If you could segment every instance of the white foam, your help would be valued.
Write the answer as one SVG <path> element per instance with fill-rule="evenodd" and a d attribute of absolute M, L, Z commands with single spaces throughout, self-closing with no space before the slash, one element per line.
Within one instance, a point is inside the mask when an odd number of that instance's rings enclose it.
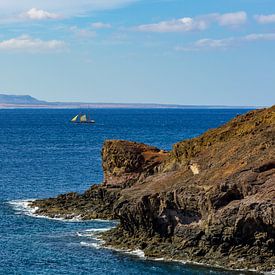
<path fill-rule="evenodd" d="M 53 220 L 67 222 L 84 222 L 86 221 L 82 219 L 81 215 L 77 215 L 71 214 L 72 215 L 66 217 L 62 217 L 57 215 L 54 217 L 48 217 L 50 216 L 36 214 L 36 211 L 40 208 L 38 207 L 31 207 L 30 204 L 36 199 L 29 199 L 27 200 L 13 200 L 8 202 L 13 208 L 17 213 L 22 214 L 33 217 Z M 110 220 L 93 219 L 92 221 L 103 222 L 110 222 Z"/>
<path fill-rule="evenodd" d="M 95 239 L 97 239 L 99 238 L 96 238 L 96 234 L 93 232 L 76 232 L 76 235 L 79 237 L 87 237 Z"/>
<path fill-rule="evenodd" d="M 88 235 L 83 233 L 77 232 L 76 231 L 76 235 L 79 237 L 88 237 Z"/>
<path fill-rule="evenodd" d="M 128 249 L 121 249 L 110 246 L 105 246 L 105 241 L 99 238 L 93 238 L 93 240 L 97 240 L 97 249 L 101 248 L 102 249 L 106 249 L 119 252 L 122 253 L 128 254 L 139 257 L 139 258 L 146 259 L 144 251 L 143 251 L 139 249 L 132 250 Z M 95 247 L 94 246 L 96 245 L 92 243 L 87 243 L 88 244 L 87 246 Z"/>
<path fill-rule="evenodd" d="M 96 249 L 100 249 L 101 248 L 101 244 L 100 243 L 86 242 L 80 242 L 80 245 L 86 247 L 91 247 Z"/>
<path fill-rule="evenodd" d="M 97 237 L 99 233 L 106 232 L 116 227 L 114 226 L 110 227 L 102 228 L 95 228 L 87 229 L 82 232 L 76 232 L 77 236 L 80 237 L 89 237 L 94 239 L 95 240 L 100 241 L 102 240 Z"/>
<path fill-rule="evenodd" d="M 140 258 L 145 258 L 145 254 L 144 251 L 140 250 L 141 249 L 138 249 L 130 251 L 125 251 L 125 253 L 129 254 L 134 255 Z"/>
<path fill-rule="evenodd" d="M 41 218 L 55 220 L 59 221 L 72 222 L 80 222 L 84 220 L 81 220 L 81 216 L 72 216 L 71 218 L 57 217 L 59 216 L 53 217 L 51 217 L 43 215 L 36 214 L 36 211 L 40 208 L 38 207 L 31 207 L 30 204 L 36 199 L 31 199 L 27 200 L 17 200 L 9 201 L 8 204 L 10 204 L 13 208 L 14 210 L 20 214 L 22 214 L 33 217 L 37 218 Z"/>
<path fill-rule="evenodd" d="M 75 222 L 79 223 L 80 222 L 85 222 L 82 219 L 76 216 L 76 217 L 69 218 L 57 217 L 51 217 L 42 215 L 34 214 L 30 216 L 33 216 L 31 217 L 46 219 L 58 221 L 67 222 Z"/>
<path fill-rule="evenodd" d="M 152 260 L 157 261 L 165 261 L 167 259 L 163 258 L 155 258 Z"/>
<path fill-rule="evenodd" d="M 10 204 L 14 209 L 15 210 L 20 213 L 27 215 L 34 215 L 34 214 L 38 209 L 38 207 L 30 207 L 30 205 L 34 200 L 35 199 L 30 199 L 28 200 L 17 200 L 9 201 L 8 204 Z"/>
<path fill-rule="evenodd" d="M 104 246 L 105 243 L 106 242 L 98 237 L 97 237 L 99 232 L 105 232 L 115 227 L 111 227 L 107 228 L 100 228 L 88 229 L 84 231 L 84 233 L 77 232 L 77 235 L 81 237 L 92 237 L 92 240 L 95 242 L 86 242 L 84 241 L 80 242 L 80 245 L 83 246 L 90 247 L 98 249 L 107 249 L 115 251 L 133 255 L 143 259 L 145 258 L 145 254 L 142 250 L 138 249 L 134 250 L 126 250 L 120 249 L 110 246 Z"/>
<path fill-rule="evenodd" d="M 59 216 L 51 217 L 43 215 L 34 214 L 30 216 L 33 216 L 31 217 L 40 218 L 52 220 L 66 222 L 74 222 L 78 223 L 81 222 L 85 222 L 82 218 L 81 220 L 81 216 L 77 215 L 79 216 L 70 216 L 70 219 L 69 217 L 63 218 L 65 217 L 57 217 Z"/>

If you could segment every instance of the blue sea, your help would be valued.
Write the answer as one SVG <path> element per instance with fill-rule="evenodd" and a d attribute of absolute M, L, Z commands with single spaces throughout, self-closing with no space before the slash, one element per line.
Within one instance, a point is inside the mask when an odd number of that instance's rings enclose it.
<path fill-rule="evenodd" d="M 24 200 L 56 196 L 61 193 L 73 191 L 82 192 L 94 184 L 100 183 L 103 177 L 101 166 L 101 148 L 105 139 L 123 139 L 151 144 L 163 149 L 170 150 L 173 143 L 199 135 L 205 131 L 225 123 L 236 115 L 248 111 L 243 109 L 97 109 L 92 111 L 92 116 L 96 121 L 96 125 L 79 125 L 72 124 L 68 121 L 81 110 L 36 110 L 26 109 L 16 110 L 0 110 L 0 249 L 0 274 L 233 274 L 232 270 L 228 271 L 181 263 L 146 260 L 140 250 L 135 253 L 125 253 L 108 249 L 100 248 L 94 234 L 115 226 L 115 222 L 95 220 L 87 222 L 75 221 L 66 221 L 35 217 L 26 207 Z"/>

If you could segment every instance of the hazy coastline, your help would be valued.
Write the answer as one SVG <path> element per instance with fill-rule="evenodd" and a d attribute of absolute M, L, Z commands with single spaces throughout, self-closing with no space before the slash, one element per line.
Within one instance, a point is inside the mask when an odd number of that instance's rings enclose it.
<path fill-rule="evenodd" d="M 146 103 L 109 103 L 99 102 L 95 103 L 87 102 L 52 102 L 40 100 L 33 97 L 29 95 L 14 95 L 0 94 L 0 109 L 91 109 L 123 109 L 121 108 L 128 109 L 214 109 L 254 109 L 265 107 L 266 106 L 241 106 L 219 105 L 192 105 L 170 104 Z"/>

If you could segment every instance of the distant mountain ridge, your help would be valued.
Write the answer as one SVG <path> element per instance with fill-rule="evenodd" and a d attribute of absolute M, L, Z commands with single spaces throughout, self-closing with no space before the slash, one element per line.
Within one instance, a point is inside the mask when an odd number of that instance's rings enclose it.
<path fill-rule="evenodd" d="M 146 103 L 100 103 L 78 102 L 50 102 L 37 99 L 29 95 L 16 95 L 0 94 L 0 109 L 19 108 L 49 108 L 53 109 L 76 108 L 84 108 L 82 109 L 91 108 L 133 108 L 155 109 L 168 108 L 172 109 L 179 108 L 177 109 L 188 108 L 194 109 L 211 108 L 238 108 L 253 109 L 258 108 L 264 106 L 237 106 L 215 105 L 190 105 L 168 104 Z"/>
<path fill-rule="evenodd" d="M 33 104 L 37 105 L 44 104 L 48 104 L 48 102 L 39 100 L 29 95 L 14 95 L 0 94 L 0 104 Z"/>

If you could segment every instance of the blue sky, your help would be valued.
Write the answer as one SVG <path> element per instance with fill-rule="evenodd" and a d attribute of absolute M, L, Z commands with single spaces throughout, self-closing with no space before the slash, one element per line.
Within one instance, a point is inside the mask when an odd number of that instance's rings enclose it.
<path fill-rule="evenodd" d="M 275 105 L 275 0 L 90 0 L 20 0 L 2 0 L 0 4 L 0 93 L 19 94 L 29 94 L 41 99 L 53 101 L 124 102 L 150 103 L 250 105 Z"/>

